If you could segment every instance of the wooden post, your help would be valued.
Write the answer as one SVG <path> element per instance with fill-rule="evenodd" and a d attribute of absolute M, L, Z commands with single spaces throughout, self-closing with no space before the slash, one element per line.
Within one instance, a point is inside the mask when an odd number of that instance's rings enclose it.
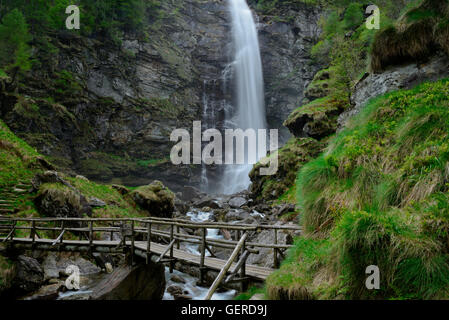
<path fill-rule="evenodd" d="M 150 256 L 151 252 L 150 250 L 151 244 L 151 223 L 147 223 L 147 242 L 146 259 L 146 264 L 149 264 L 150 260 Z"/>
<path fill-rule="evenodd" d="M 134 263 L 134 259 L 135 245 L 134 224 L 134 220 L 132 220 L 131 223 L 131 265 L 135 264 Z M 125 240 L 125 244 L 126 246 L 126 242 Z"/>
<path fill-rule="evenodd" d="M 113 230 L 115 226 L 115 224 L 116 223 L 112 222 L 112 229 L 110 233 L 110 241 L 113 241 L 113 237 L 114 231 Z"/>
<path fill-rule="evenodd" d="M 34 233 L 36 233 L 35 226 L 35 220 L 33 220 L 32 223 L 31 235 L 30 236 L 32 239 L 32 243 L 34 249 L 35 242 L 35 238 L 36 234 Z"/>
<path fill-rule="evenodd" d="M 245 278 L 246 278 L 246 257 L 240 269 L 241 284 L 241 292 L 245 292 L 247 289 L 247 282 Z M 243 243 L 241 251 L 242 255 L 240 256 L 245 257 L 246 245 L 246 240 L 244 240 Z"/>
<path fill-rule="evenodd" d="M 64 220 L 62 220 L 61 225 L 61 234 L 60 243 L 63 244 L 64 228 Z"/>
<path fill-rule="evenodd" d="M 205 257 L 206 245 L 206 232 L 207 232 L 206 228 L 203 227 L 202 230 L 202 239 L 200 251 L 201 255 L 200 262 L 200 284 L 203 284 L 204 282 L 204 275 L 205 277 L 204 270 Z"/>
<path fill-rule="evenodd" d="M 236 241 L 239 241 L 240 239 L 241 234 L 240 230 L 237 230 L 236 235 Z M 240 257 L 240 250 L 237 254 L 237 259 L 241 258 Z"/>
<path fill-rule="evenodd" d="M 173 273 L 173 269 L 174 265 L 173 260 L 173 245 L 170 249 L 170 259 L 169 272 L 172 273 Z M 174 241 L 174 226 L 172 223 L 170 231 L 170 242 Z"/>
<path fill-rule="evenodd" d="M 16 229 L 17 222 L 18 221 L 14 220 L 13 229 L 12 228 L 11 238 L 11 242 L 13 242 L 14 238 L 15 231 Z"/>
<path fill-rule="evenodd" d="M 245 232 L 235 248 L 233 252 L 223 268 L 220 272 L 219 274 L 210 288 L 205 299 L 206 300 L 210 300 L 213 294 L 218 287 L 224 277 L 233 263 L 245 242 L 248 235 L 246 232 Z"/>
<path fill-rule="evenodd" d="M 162 261 L 164 257 L 169 251 L 173 246 L 175 242 L 175 240 L 172 240 L 165 250 L 164 251 L 156 261 L 156 263 L 158 263 Z"/>
<path fill-rule="evenodd" d="M 179 250 L 180 248 L 180 241 L 178 237 L 176 248 L 177 249 Z M 178 235 L 179 238 L 180 230 L 179 224 L 176 229 L 176 232 Z"/>
<path fill-rule="evenodd" d="M 273 248 L 274 262 L 274 267 L 277 268 L 278 268 L 278 259 L 277 248 Z M 278 242 L 277 237 L 278 239 L 277 234 L 277 229 L 274 229 L 274 244 L 277 244 Z"/>
<path fill-rule="evenodd" d="M 90 220 L 89 231 L 89 250 L 92 251 L 93 245 L 93 220 Z"/>

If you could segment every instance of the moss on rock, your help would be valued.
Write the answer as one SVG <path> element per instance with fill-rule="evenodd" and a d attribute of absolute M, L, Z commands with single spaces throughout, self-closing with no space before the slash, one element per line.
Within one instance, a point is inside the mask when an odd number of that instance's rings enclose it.
<path fill-rule="evenodd" d="M 146 186 L 139 187 L 130 193 L 129 196 L 137 204 L 143 209 L 148 211 L 151 216 L 162 217 L 172 217 L 174 209 L 174 203 L 175 195 L 159 181 L 155 181 L 150 184 Z"/>
<path fill-rule="evenodd" d="M 272 176 L 264 176 L 260 175 L 260 168 L 267 166 L 269 166 L 261 161 L 255 165 L 249 174 L 252 182 L 251 191 L 254 197 L 261 199 L 267 200 L 279 198 L 282 195 L 293 185 L 296 178 L 297 172 L 300 167 L 312 159 L 321 152 L 323 144 L 311 138 L 292 138 L 285 146 L 277 151 L 279 168 L 276 174 Z M 274 153 L 270 156 L 276 156 Z"/>
<path fill-rule="evenodd" d="M 337 118 L 349 105 L 348 99 L 339 95 L 332 95 L 316 100 L 310 103 L 300 107 L 294 111 L 284 123 L 284 124 L 294 136 L 299 137 L 309 136 L 318 139 L 320 139 L 335 133 L 337 126 Z"/>

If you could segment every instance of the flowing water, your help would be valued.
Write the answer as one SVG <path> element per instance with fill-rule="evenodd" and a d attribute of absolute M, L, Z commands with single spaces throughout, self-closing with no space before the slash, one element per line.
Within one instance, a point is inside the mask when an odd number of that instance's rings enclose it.
<path fill-rule="evenodd" d="M 172 285 L 180 286 L 187 295 L 191 296 L 193 300 L 204 300 L 207 294 L 209 288 L 197 286 L 196 284 L 198 279 L 187 274 L 174 270 L 173 274 L 185 280 L 185 284 L 173 282 L 171 279 L 171 275 L 166 267 L 165 272 L 167 284 L 167 288 Z M 198 211 L 192 211 L 187 214 L 193 222 L 205 222 L 210 220 L 212 214 L 208 212 Z M 236 294 L 236 290 L 229 290 L 227 291 L 218 293 L 214 293 L 211 299 L 214 300 L 230 300 L 234 298 Z M 219 234 L 219 229 L 207 229 L 207 239 L 223 239 L 223 236 Z M 185 248 L 192 253 L 200 255 L 199 245 L 191 244 L 186 244 Z M 174 299 L 172 295 L 166 291 L 164 294 L 163 300 L 172 300 Z M 206 251 L 206 256 L 210 256 L 209 252 Z"/>
<path fill-rule="evenodd" d="M 232 19 L 232 31 L 234 47 L 234 62 L 231 64 L 234 69 L 235 85 L 235 97 L 236 111 L 232 118 L 227 120 L 235 128 L 239 128 L 245 130 L 250 128 L 255 130 L 262 129 L 266 129 L 266 119 L 264 99 L 264 88 L 261 57 L 257 30 L 253 14 L 245 0 L 229 0 Z M 253 165 L 246 163 L 244 164 L 227 165 L 224 174 L 224 188 L 223 193 L 230 194 L 246 189 L 250 183 L 248 175 Z M 258 159 L 264 156 L 259 154 Z M 228 149 L 224 152 L 230 152 Z"/>

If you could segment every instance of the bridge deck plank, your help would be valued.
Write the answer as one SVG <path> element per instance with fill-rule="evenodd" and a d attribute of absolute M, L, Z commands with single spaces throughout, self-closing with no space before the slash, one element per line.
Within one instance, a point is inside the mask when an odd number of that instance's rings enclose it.
<path fill-rule="evenodd" d="M 254 279 L 264 280 L 275 270 L 273 269 L 247 264 L 246 267 L 246 275 Z M 178 249 L 173 249 L 173 256 L 175 259 L 184 261 L 198 265 L 200 264 L 200 255 L 198 255 Z M 205 257 L 205 267 L 215 270 L 220 271 L 226 263 L 226 261 L 221 259 L 209 257 Z M 106 247 L 115 247 L 119 245 L 119 241 L 98 240 L 94 240 L 92 244 L 93 246 Z M 167 245 L 152 242 L 150 247 L 152 253 L 159 255 L 163 253 Z M 64 240 L 64 245 L 79 246 L 89 246 L 89 240 Z M 144 252 L 145 254 L 147 247 L 146 241 L 135 241 L 135 248 Z M 56 239 L 36 239 L 35 244 L 42 244 L 51 245 Z M 14 243 L 23 243 L 28 244 L 32 243 L 32 239 L 28 238 L 14 238 Z M 236 263 L 233 263 L 231 270 L 235 267 Z M 127 241 L 127 245 L 130 245 L 131 241 Z M 3 241 L 4 238 L 0 238 L 0 242 Z"/>

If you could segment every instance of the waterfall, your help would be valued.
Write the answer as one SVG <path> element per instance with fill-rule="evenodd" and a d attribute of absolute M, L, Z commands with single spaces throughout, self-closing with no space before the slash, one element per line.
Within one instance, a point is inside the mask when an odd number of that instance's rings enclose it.
<path fill-rule="evenodd" d="M 246 0 L 229 0 L 232 19 L 232 30 L 234 49 L 234 61 L 232 65 L 234 69 L 235 91 L 235 111 L 232 119 L 227 119 L 235 128 L 239 128 L 245 130 L 251 128 L 257 131 L 259 129 L 266 129 L 266 121 L 264 97 L 264 89 L 261 57 L 257 31 L 252 12 L 246 2 Z M 236 165 L 227 165 L 224 171 L 223 188 L 224 193 L 231 194 L 245 189 L 250 185 L 250 180 L 248 175 L 252 167 L 252 164 L 248 164 Z"/>

